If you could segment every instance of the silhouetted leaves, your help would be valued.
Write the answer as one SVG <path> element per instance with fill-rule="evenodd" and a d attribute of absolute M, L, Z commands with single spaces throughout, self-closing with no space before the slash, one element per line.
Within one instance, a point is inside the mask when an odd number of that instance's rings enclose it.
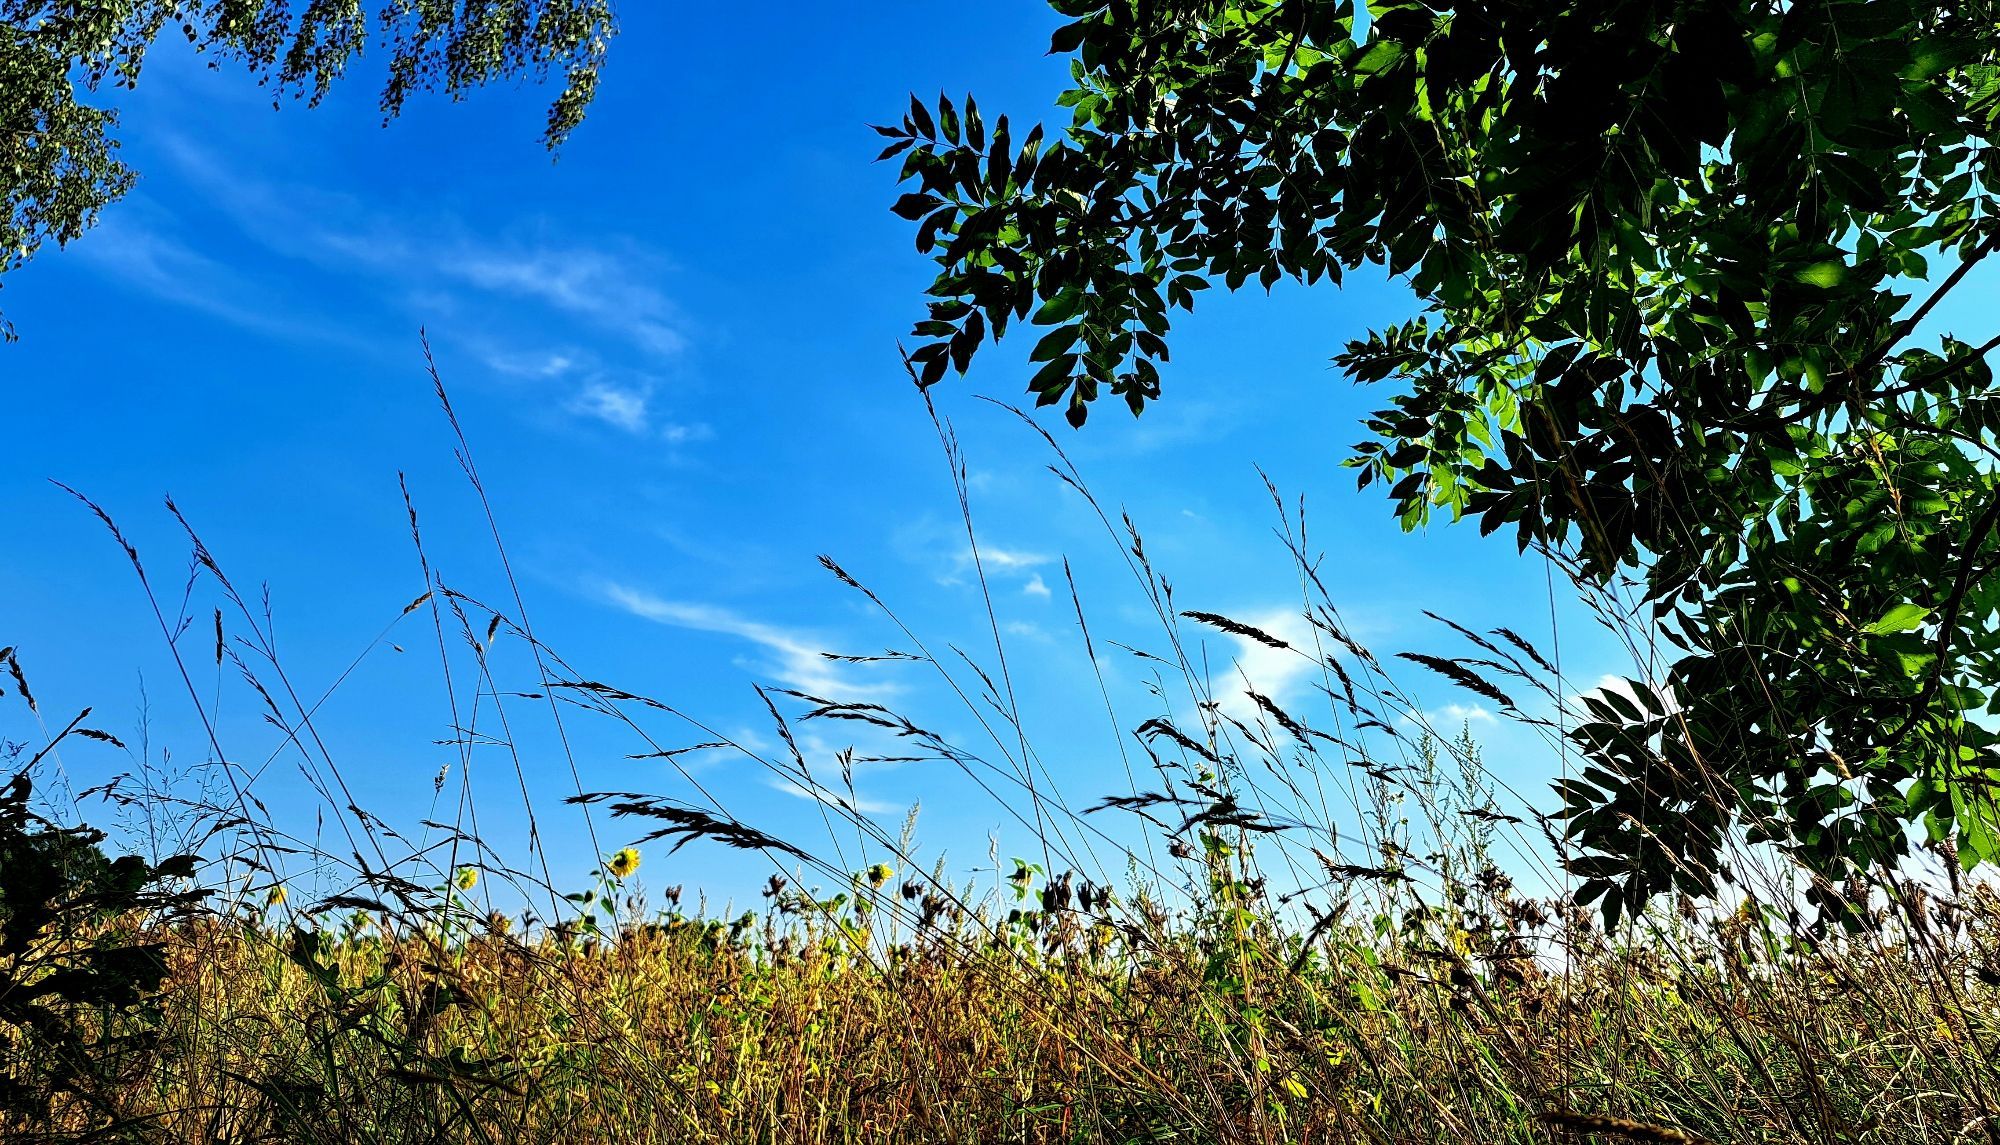
<path fill-rule="evenodd" d="M 193 856 L 176 856 L 151 866 L 138 856 L 107 857 L 98 846 L 105 835 L 88 827 L 61 827 L 29 810 L 30 779 L 17 773 L 0 796 L 0 1036 L 11 1044 L 4 1071 L 0 1071 L 0 1110 L 32 1118 L 43 1113 L 56 1093 L 84 1096 L 84 1108 L 102 1111 L 94 1089 L 118 1080 L 107 1075 L 120 1050 L 146 1046 L 157 1036 L 145 1008 L 167 972 L 162 943 L 135 935 L 131 921 L 144 913 L 161 922 L 199 901 L 207 892 L 183 888 L 197 865 Z M 129 1020 L 114 1024 L 104 1019 L 115 1014 Z"/>

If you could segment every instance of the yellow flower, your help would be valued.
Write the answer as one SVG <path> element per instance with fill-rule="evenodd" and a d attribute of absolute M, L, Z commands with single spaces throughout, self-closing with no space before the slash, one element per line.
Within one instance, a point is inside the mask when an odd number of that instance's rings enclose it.
<path fill-rule="evenodd" d="M 461 892 L 469 892 L 475 888 L 479 880 L 479 873 L 474 867 L 462 867 L 455 873 L 454 884 Z"/>
<path fill-rule="evenodd" d="M 286 888 L 282 885 L 273 885 L 266 894 L 265 901 L 267 907 L 274 907 L 282 905 L 287 901 L 288 895 Z"/>
<path fill-rule="evenodd" d="M 895 873 L 894 868 L 887 864 L 877 864 L 870 867 L 866 872 L 866 877 L 870 885 L 878 888 L 884 885 Z"/>
<path fill-rule="evenodd" d="M 605 865 L 606 871 L 613 877 L 621 880 L 630 876 L 640 866 L 641 858 L 640 854 L 636 849 L 628 847 L 617 851 Z"/>

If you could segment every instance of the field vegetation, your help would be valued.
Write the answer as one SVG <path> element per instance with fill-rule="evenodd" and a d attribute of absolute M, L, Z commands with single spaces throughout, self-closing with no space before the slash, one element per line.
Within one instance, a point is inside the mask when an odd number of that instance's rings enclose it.
<path fill-rule="evenodd" d="M 14 1058 L 15 1069 L 72 1077 L 45 1114 L 13 1113 L 8 1139 L 355 1142 L 516 1141 L 718 1142 L 1467 1141 L 1957 1142 L 1983 1139 L 1992 1093 L 1998 901 L 1989 889 L 1896 903 L 1865 938 L 1803 944 L 1772 907 L 1747 906 L 1720 918 L 1670 916 L 1609 940 L 1586 915 L 1518 897 L 1491 877 L 1442 904 L 1355 902 L 1307 937 L 1271 924 L 1234 898 L 1178 925 L 1023 880 L 1031 912 L 995 902 L 972 914 L 924 906 L 941 891 L 862 874 L 840 908 L 801 904 L 781 890 L 762 914 L 726 919 L 673 911 L 585 938 L 508 934 L 505 919 L 457 936 L 360 912 L 322 930 L 294 930 L 274 918 L 212 918 L 139 932 L 162 944 L 167 976 L 143 1017 L 146 1039 L 71 1066 L 46 1044 Z M 893 914 L 888 944 L 866 944 L 856 931 Z M 1526 951 L 1559 950 L 1553 966 Z"/>
<path fill-rule="evenodd" d="M 1291 550 L 1325 654 L 1324 712 L 1294 714 L 1263 697 L 1254 722 L 1228 714 L 1192 657 L 1203 629 L 1278 638 L 1209 612 L 1179 611 L 1136 530 L 1106 514 L 1162 627 L 1160 711 L 1131 730 L 1156 782 L 1085 806 L 1010 762 L 1034 756 L 1027 728 L 1000 718 L 983 748 L 950 744 L 887 708 L 798 695 L 776 725 L 849 719 L 892 730 L 915 751 L 979 772 L 1045 832 L 1036 857 L 992 857 L 987 877 L 955 880 L 900 834 L 819 786 L 852 868 L 701 806 L 634 794 L 582 794 L 648 835 L 565 887 L 497 862 L 470 834 L 455 840 L 463 865 L 416 853 L 382 871 L 235 815 L 226 782 L 148 774 L 108 788 L 109 809 L 142 814 L 155 850 L 186 846 L 210 860 L 103 860 L 99 834 L 38 817 L 25 779 L 12 791 L 7 830 L 7 1140 L 395 1142 L 924 1142 L 1353 1141 L 1962 1142 L 1988 1139 L 2000 1021 L 2000 896 L 1945 844 L 1830 889 L 1850 910 L 1817 914 L 1799 892 L 1811 877 L 1770 845 L 1731 844 L 1733 894 L 1715 902 L 1680 896 L 1616 923 L 1575 900 L 1553 860 L 1566 846 L 1550 818 L 1514 814 L 1469 732 L 1433 728 L 1375 655 L 1345 635 L 1297 540 Z M 695 888 L 648 889 L 644 855 L 686 845 L 761 851 L 774 873 L 751 909 L 709 904 Z M 1518 636 L 1467 632 L 1523 683 L 1560 695 L 1539 650 Z M 525 633 L 439 584 L 462 648 L 484 661 L 493 633 Z M 278 856 L 303 854 L 348 883 L 307 903 L 267 873 Z M 661 704 L 573 674 L 550 682 L 612 720 Z M 992 677 L 971 660 L 911 656 L 988 708 Z M 745 758 L 819 785 L 801 757 L 765 759 L 737 745 Z M 1571 698 L 1579 717 L 1642 696 Z M 1094 507 L 1080 474 L 1056 448 L 1057 468 Z M 8 658 L 20 705 L 32 697 L 25 668 Z M 1097 864 L 1067 863 L 1089 833 Z M 1127 836 L 1100 827 L 1114 815 L 1142 825 Z M 55 737 L 108 737 L 76 721 Z M 16 880 L 32 855 L 46 877 Z M 15 744 L 24 775 L 39 761 Z"/>

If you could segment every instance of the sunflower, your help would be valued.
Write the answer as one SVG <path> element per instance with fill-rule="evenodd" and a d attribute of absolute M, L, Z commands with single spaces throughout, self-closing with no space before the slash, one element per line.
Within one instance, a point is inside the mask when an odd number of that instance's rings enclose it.
<path fill-rule="evenodd" d="M 605 865 L 605 869 L 613 878 L 621 880 L 630 876 L 640 866 L 641 858 L 640 853 L 634 848 L 628 847 L 617 851 Z"/>

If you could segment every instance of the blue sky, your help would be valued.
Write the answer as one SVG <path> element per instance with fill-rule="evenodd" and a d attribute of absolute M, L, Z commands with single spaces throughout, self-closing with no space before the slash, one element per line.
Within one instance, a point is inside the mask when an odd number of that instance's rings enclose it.
<path fill-rule="evenodd" d="M 143 179 L 96 231 L 9 278 L 0 303 L 22 337 L 0 351 L 12 412 L 0 473 L 9 555 L 0 572 L 0 643 L 16 644 L 50 724 L 94 705 L 92 722 L 136 744 L 143 696 L 152 753 L 198 761 L 207 737 L 132 572 L 100 524 L 49 480 L 72 484 L 113 514 L 138 546 L 170 612 L 179 606 L 188 546 L 160 501 L 170 494 L 246 596 L 268 586 L 278 650 L 318 734 L 359 803 L 415 838 L 423 817 L 449 818 L 460 751 L 440 743 L 474 706 L 463 657 L 448 693 L 427 610 L 375 640 L 424 585 L 398 486 L 405 474 L 434 568 L 470 596 L 516 609 L 425 372 L 418 331 L 425 328 L 469 439 L 535 633 L 587 677 L 662 699 L 744 744 L 778 749 L 753 682 L 881 699 L 947 735 L 978 738 L 977 719 L 923 671 L 829 663 L 816 652 L 875 653 L 908 641 L 815 559 L 830 553 L 938 651 L 952 644 L 997 667 L 946 460 L 895 354 L 927 279 L 868 124 L 898 118 L 910 91 L 976 91 L 988 117 L 1044 118 L 1067 73 L 1043 52 L 1055 16 L 1027 1 L 985 5 L 626 6 L 596 107 L 555 163 L 535 143 L 547 90 L 496 88 L 458 105 L 427 99 L 383 129 L 368 67 L 311 111 L 164 43 L 137 91 L 120 97 L 126 156 Z M 1298 591 L 1258 469 L 1309 508 L 1314 548 L 1348 624 L 1379 651 L 1463 651 L 1422 609 L 1546 641 L 1558 616 L 1566 670 L 1583 682 L 1631 665 L 1588 621 L 1540 563 L 1469 527 L 1402 535 L 1377 490 L 1358 492 L 1339 462 L 1382 395 L 1351 387 L 1328 364 L 1345 340 L 1411 311 L 1400 287 L 1369 283 L 1216 299 L 1180 324 L 1164 399 L 1138 421 L 1106 406 L 1080 434 L 1040 414 L 1107 506 L 1129 510 L 1180 604 L 1295 633 Z M 1143 593 L 1087 505 L 1047 473 L 1047 446 L 982 395 L 1021 400 L 1026 343 L 1004 345 L 934 396 L 959 437 L 1010 678 L 1045 765 L 1079 804 L 1128 790 L 1120 749 L 1079 641 L 1062 569 L 1068 557 L 1097 638 L 1156 647 Z M 636 832 L 558 805 L 580 786 L 698 797 L 630 731 L 571 713 L 558 735 L 541 703 L 511 700 L 506 748 L 472 749 L 481 833 L 508 859 L 525 854 L 524 786 L 562 883 Z M 925 850 L 961 873 L 986 864 L 991 831 L 1004 855 L 1029 853 L 1025 830 L 944 764 L 862 765 L 855 790 L 892 833 L 913 801 Z M 289 830 L 334 837 L 299 763 L 213 654 L 213 588 L 201 588 L 184 648 L 227 754 L 262 773 L 254 789 Z M 1540 743 L 1413 666 L 1396 674 L 1451 731 L 1468 716 L 1502 779 L 1540 796 L 1556 763 Z M 696 764 L 700 787 L 750 823 L 825 849 L 819 805 L 740 759 Z M 770 872 L 759 860 L 698 843 L 670 859 L 652 847 L 645 876 L 743 900 Z M 1141 659 L 1107 654 L 1108 687 L 1125 729 L 1151 714 Z M 1308 675 L 1258 653 L 1243 661 L 1265 690 L 1311 709 Z M 83 744 L 60 760 L 77 789 L 133 765 L 114 748 Z M 532 691 L 533 664 L 504 634 L 493 653 L 502 688 Z M 640 721 L 663 747 L 703 741 L 706 734 L 654 711 Z M 1206 649 L 1219 680 L 1245 643 L 1210 633 Z M 847 742 L 836 725 L 801 741 L 817 765 Z M 15 704 L 5 734 L 31 738 Z M 503 735 L 483 700 L 481 733 Z"/>

